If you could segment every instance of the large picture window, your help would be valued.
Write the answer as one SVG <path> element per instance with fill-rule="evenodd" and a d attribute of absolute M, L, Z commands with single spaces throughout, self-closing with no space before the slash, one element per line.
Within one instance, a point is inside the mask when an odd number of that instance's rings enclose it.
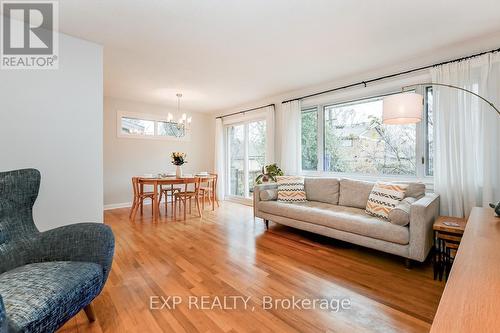
<path fill-rule="evenodd" d="M 419 176 L 432 176 L 432 156 L 433 152 L 432 112 L 432 89 L 426 89 L 425 94 L 427 106 L 423 124 L 388 125 L 382 124 L 383 97 L 368 98 L 344 103 L 319 105 L 313 108 L 305 108 L 302 113 L 302 170 L 309 171 L 332 172 L 350 174 L 361 174 L 378 176 L 385 175 L 390 176 L 395 175 L 412 177 Z"/>

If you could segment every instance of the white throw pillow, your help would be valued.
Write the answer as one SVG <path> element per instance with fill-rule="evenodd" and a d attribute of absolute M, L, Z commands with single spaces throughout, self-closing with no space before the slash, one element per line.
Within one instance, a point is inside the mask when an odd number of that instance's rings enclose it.
<path fill-rule="evenodd" d="M 391 183 L 377 182 L 374 186 L 370 194 L 365 210 L 367 214 L 387 220 L 389 220 L 389 212 L 397 206 L 405 196 L 406 188 L 407 190 L 408 185 L 404 184 L 395 184 Z"/>

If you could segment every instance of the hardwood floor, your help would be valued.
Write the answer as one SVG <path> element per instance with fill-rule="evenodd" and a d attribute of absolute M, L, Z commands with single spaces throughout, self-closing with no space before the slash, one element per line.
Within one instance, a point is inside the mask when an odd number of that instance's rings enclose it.
<path fill-rule="evenodd" d="M 203 218 L 191 218 L 186 222 L 166 220 L 163 215 L 158 223 L 152 224 L 149 206 L 134 223 L 128 220 L 129 209 L 118 209 L 105 212 L 105 223 L 112 227 L 116 238 L 115 258 L 109 279 L 102 293 L 93 303 L 98 320 L 90 325 L 83 311 L 64 326 L 59 332 L 377 332 L 428 332 L 445 284 L 433 280 L 431 263 L 417 264 L 409 271 L 401 258 L 271 223 L 268 233 L 261 219 L 254 220 L 251 207 L 225 202 L 214 212 L 206 210 Z M 350 300 L 350 308 L 336 312 L 325 310 L 263 309 L 262 296 L 278 298 L 345 299 Z M 248 309 L 240 301 L 235 309 L 189 309 L 188 296 L 209 296 L 212 302 L 216 296 L 249 296 Z M 150 296 L 180 296 L 183 302 L 174 309 L 150 309 Z"/>

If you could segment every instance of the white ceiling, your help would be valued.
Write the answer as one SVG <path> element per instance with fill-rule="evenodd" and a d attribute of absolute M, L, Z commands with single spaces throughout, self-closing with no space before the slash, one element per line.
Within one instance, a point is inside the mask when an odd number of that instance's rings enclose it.
<path fill-rule="evenodd" d="M 444 46 L 500 30 L 500 0 L 423 0 L 417 1 L 399 0 L 149 0 L 60 0 L 60 30 L 65 33 L 102 44 L 104 48 L 105 95 L 167 106 L 174 106 L 177 92 L 183 92 L 183 108 L 194 111 L 210 112 L 249 102 L 255 100 L 400 62 Z"/>

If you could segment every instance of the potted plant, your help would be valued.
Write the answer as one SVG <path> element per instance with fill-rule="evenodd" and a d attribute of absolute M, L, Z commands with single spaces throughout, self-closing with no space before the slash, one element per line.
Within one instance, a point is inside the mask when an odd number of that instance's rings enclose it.
<path fill-rule="evenodd" d="M 256 184 L 262 184 L 262 183 L 271 181 L 276 182 L 276 177 L 279 176 L 283 176 L 284 174 L 282 170 L 278 167 L 276 163 L 265 166 L 263 168 L 262 166 L 261 174 L 258 175 L 255 180 Z"/>
<path fill-rule="evenodd" d="M 186 158 L 186 154 L 181 152 L 174 152 L 171 154 L 172 164 L 176 165 L 176 176 L 177 178 L 181 178 L 182 176 L 182 165 L 186 163 L 187 163 Z"/>

